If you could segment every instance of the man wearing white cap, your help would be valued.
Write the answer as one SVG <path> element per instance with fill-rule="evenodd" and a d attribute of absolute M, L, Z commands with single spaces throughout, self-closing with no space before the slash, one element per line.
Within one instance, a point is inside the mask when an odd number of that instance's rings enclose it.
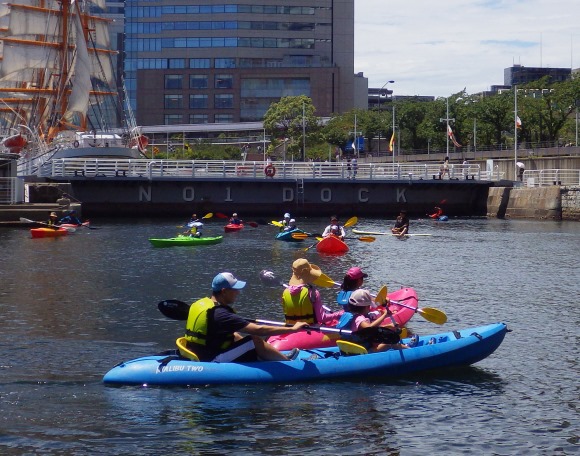
<path fill-rule="evenodd" d="M 291 217 L 290 213 L 285 213 L 284 215 L 284 219 L 278 222 L 278 223 L 280 226 L 280 231 L 286 231 L 286 230 L 289 225 L 291 218 Z"/>
<path fill-rule="evenodd" d="M 208 298 L 203 298 L 193 303 L 190 308 L 186 325 L 185 337 L 187 341 L 187 347 L 195 353 L 201 361 L 228 362 L 249 362 L 261 360 L 273 361 L 294 359 L 299 350 L 294 350 L 288 358 L 272 346 L 263 340 L 261 336 L 271 336 L 301 331 L 307 323 L 299 322 L 290 327 L 281 327 L 252 323 L 237 315 L 232 307 L 240 292 L 245 287 L 246 282 L 239 280 L 229 272 L 223 272 L 216 275 L 212 282 L 212 295 Z M 238 332 L 242 332 L 249 335 L 244 337 Z"/>

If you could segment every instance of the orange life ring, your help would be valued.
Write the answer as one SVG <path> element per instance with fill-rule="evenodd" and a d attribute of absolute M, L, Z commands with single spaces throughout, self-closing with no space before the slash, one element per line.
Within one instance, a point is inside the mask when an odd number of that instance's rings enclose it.
<path fill-rule="evenodd" d="M 264 168 L 264 172 L 267 177 L 274 177 L 276 173 L 276 171 L 275 167 L 271 164 L 269 165 L 268 165 Z"/>

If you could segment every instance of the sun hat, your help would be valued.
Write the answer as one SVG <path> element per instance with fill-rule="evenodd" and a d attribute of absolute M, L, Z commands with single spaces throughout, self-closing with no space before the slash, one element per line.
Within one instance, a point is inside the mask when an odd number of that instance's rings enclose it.
<path fill-rule="evenodd" d="M 222 272 L 215 276 L 212 282 L 212 291 L 217 292 L 226 289 L 234 289 L 239 290 L 245 287 L 246 283 L 245 281 L 238 280 L 232 273 L 228 272 Z"/>
<path fill-rule="evenodd" d="M 355 280 L 358 279 L 363 278 L 367 278 L 369 274 L 363 273 L 363 271 L 358 267 L 352 267 L 347 271 L 346 275 L 350 278 Z"/>
<path fill-rule="evenodd" d="M 237 213 L 232 213 L 234 214 L 231 216 L 236 217 L 239 215 Z"/>
<path fill-rule="evenodd" d="M 284 216 L 284 218 L 290 218 L 291 217 L 290 213 L 285 213 Z"/>
<path fill-rule="evenodd" d="M 50 215 L 50 217 L 57 217 L 59 216 L 55 213 L 57 212 L 51 212 Z"/>
<path fill-rule="evenodd" d="M 294 261 L 292 265 L 293 274 L 289 282 L 289 285 L 293 285 L 312 284 L 321 276 L 322 272 L 320 268 L 317 265 L 311 264 L 304 258 L 301 258 Z"/>
<path fill-rule="evenodd" d="M 364 307 L 369 306 L 374 308 L 375 304 L 371 295 L 368 290 L 364 289 L 357 289 L 351 293 L 348 303 L 355 306 Z"/>

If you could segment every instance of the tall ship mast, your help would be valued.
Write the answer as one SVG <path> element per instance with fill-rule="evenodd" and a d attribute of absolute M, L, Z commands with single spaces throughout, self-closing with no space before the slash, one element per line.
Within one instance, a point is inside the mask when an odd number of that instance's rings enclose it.
<path fill-rule="evenodd" d="M 143 157 L 148 139 L 142 136 L 132 117 L 125 114 L 115 80 L 112 58 L 117 52 L 111 50 L 108 27 L 111 20 L 105 17 L 105 0 L 16 0 L 0 5 L 0 129 L 4 132 L 2 144 L 10 152 L 20 154 L 22 165 L 32 172 L 46 161 L 54 158 L 102 156 L 135 158 Z"/>

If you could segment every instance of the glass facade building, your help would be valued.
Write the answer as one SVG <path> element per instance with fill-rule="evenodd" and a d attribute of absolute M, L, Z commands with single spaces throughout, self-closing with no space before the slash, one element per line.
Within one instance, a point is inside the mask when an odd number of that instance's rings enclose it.
<path fill-rule="evenodd" d="M 306 95 L 312 98 L 318 115 L 323 116 L 352 109 L 354 105 L 354 0 L 248 0 L 211 2 L 205 0 L 125 0 L 124 75 L 129 99 L 139 125 L 260 121 L 271 103 L 285 96 Z"/>

